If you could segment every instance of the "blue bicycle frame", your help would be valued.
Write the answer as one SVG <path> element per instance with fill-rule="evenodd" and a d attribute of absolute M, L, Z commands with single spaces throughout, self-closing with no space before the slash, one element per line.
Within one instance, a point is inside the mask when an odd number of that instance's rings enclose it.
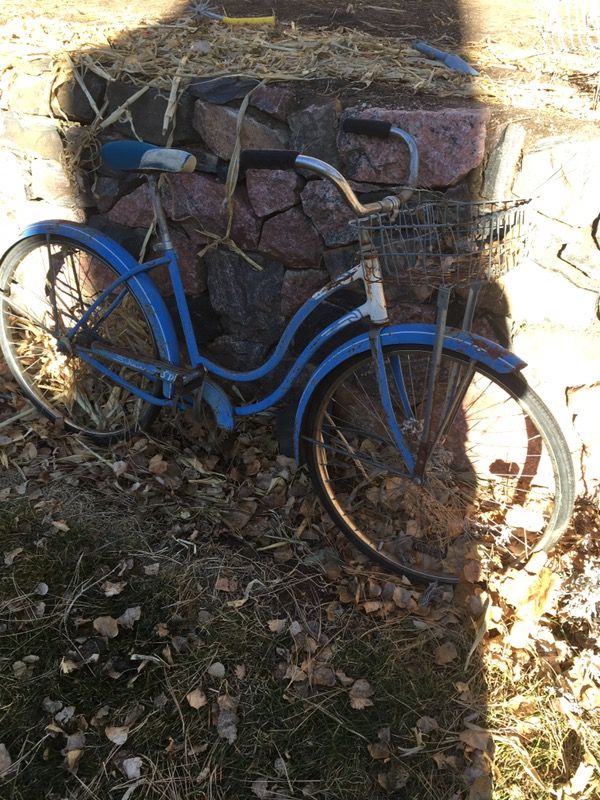
<path fill-rule="evenodd" d="M 260 367 L 244 372 L 229 370 L 215 363 L 200 353 L 184 291 L 176 255 L 167 232 L 163 237 L 164 253 L 158 258 L 141 264 L 111 238 L 86 226 L 64 221 L 50 221 L 33 224 L 21 236 L 61 236 L 89 247 L 114 268 L 119 275 L 99 296 L 82 317 L 65 335 L 77 356 L 116 383 L 149 403 L 160 406 L 190 407 L 192 400 L 186 393 L 186 385 L 199 378 L 202 388 L 202 399 L 212 408 L 219 426 L 232 430 L 236 418 L 264 411 L 279 402 L 291 388 L 315 353 L 327 342 L 354 323 L 371 318 L 369 301 L 345 313 L 318 333 L 296 359 L 279 385 L 268 395 L 253 403 L 235 406 L 220 386 L 210 379 L 212 375 L 236 383 L 260 380 L 272 372 L 283 360 L 295 335 L 311 313 L 325 300 L 342 287 L 362 278 L 363 265 L 359 263 L 340 277 L 313 294 L 292 317 L 273 353 Z M 383 363 L 383 345 L 419 345 L 433 348 L 440 340 L 440 326 L 419 324 L 391 325 L 371 325 L 371 330 L 344 342 L 321 362 L 305 387 L 297 408 L 294 437 L 295 453 L 300 457 L 300 433 L 305 412 L 315 388 L 333 369 L 356 354 L 371 351 L 375 359 L 380 393 L 394 441 L 402 453 L 410 474 L 414 471 L 414 461 L 406 446 L 392 409 L 391 393 L 395 392 L 403 406 L 408 406 L 399 362 L 392 360 L 392 380 L 390 385 Z M 103 313 L 103 320 L 115 309 L 126 294 L 126 287 L 133 293 L 147 316 L 156 340 L 159 359 L 136 357 L 97 341 L 84 346 L 77 342 L 77 337 L 100 305 L 120 287 L 124 287 Z M 498 372 L 505 373 L 521 369 L 526 365 L 518 357 L 493 342 L 465 331 L 444 329 L 440 343 L 445 349 L 465 355 L 474 362 L 481 362 Z M 179 344 L 171 316 L 148 272 L 160 266 L 167 267 L 183 332 L 188 364 L 181 366 Z M 110 362 L 128 367 L 162 383 L 162 395 L 153 395 L 128 382 L 109 367 Z"/>

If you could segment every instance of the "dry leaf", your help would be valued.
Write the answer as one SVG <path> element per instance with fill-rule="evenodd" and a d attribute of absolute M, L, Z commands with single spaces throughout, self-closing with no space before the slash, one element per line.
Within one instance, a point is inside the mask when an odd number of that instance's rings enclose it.
<path fill-rule="evenodd" d="M 383 741 L 378 741 L 380 742 L 368 743 L 368 749 L 369 753 L 374 760 L 385 759 L 389 758 L 391 754 L 390 749 L 388 743 Z"/>
<path fill-rule="evenodd" d="M 226 673 L 225 666 L 220 662 L 215 662 L 209 666 L 207 671 L 210 676 L 220 679 L 224 678 Z"/>
<path fill-rule="evenodd" d="M 591 778 L 594 774 L 595 768 L 592 764 L 582 761 L 579 765 L 575 773 L 569 782 L 564 788 L 568 793 L 570 795 L 574 797 L 580 797 L 588 786 Z"/>
<path fill-rule="evenodd" d="M 246 666 L 242 664 L 237 664 L 234 669 L 236 677 L 240 681 L 245 679 L 247 671 Z"/>
<path fill-rule="evenodd" d="M 51 522 L 52 526 L 57 530 L 61 532 L 69 532 L 70 528 L 67 523 L 63 520 L 56 520 Z"/>
<path fill-rule="evenodd" d="M 369 698 L 374 694 L 374 691 L 369 683 L 364 679 L 358 679 L 355 682 L 349 692 L 350 704 L 353 709 L 362 710 L 374 704 Z"/>
<path fill-rule="evenodd" d="M 407 609 L 413 608 L 416 604 L 411 592 L 402 586 L 395 586 L 392 596 L 392 599 L 396 606 L 400 608 Z"/>
<path fill-rule="evenodd" d="M 486 751 L 491 743 L 492 739 L 491 734 L 486 730 L 474 726 L 459 733 L 459 739 L 471 749 L 476 750 Z"/>
<path fill-rule="evenodd" d="M 160 566 L 159 562 L 154 562 L 154 563 L 144 566 L 144 573 L 148 576 L 155 576 L 158 574 Z"/>
<path fill-rule="evenodd" d="M 253 794 L 261 800 L 269 800 L 273 797 L 273 793 L 268 789 L 268 781 L 265 779 L 255 779 L 251 785 L 251 790 Z"/>
<path fill-rule="evenodd" d="M 123 744 L 127 741 L 128 737 L 129 727 L 125 726 L 117 727 L 119 726 L 110 726 L 105 728 L 105 734 L 108 739 L 115 744 L 119 746 Z"/>
<path fill-rule="evenodd" d="M 399 765 L 392 766 L 388 772 L 378 774 L 377 779 L 380 786 L 388 793 L 393 793 L 404 787 L 408 781 L 409 777 L 409 772 Z"/>
<path fill-rule="evenodd" d="M 68 752 L 74 750 L 82 750 L 85 745 L 85 733 L 82 731 L 78 731 L 74 733 L 67 736 L 66 745 L 62 752 Z"/>
<path fill-rule="evenodd" d="M 0 743 L 0 777 L 4 776 L 8 771 L 12 764 L 12 760 L 8 751 L 4 743 Z"/>
<path fill-rule="evenodd" d="M 512 626 L 509 634 L 506 640 L 509 645 L 515 649 L 525 649 L 529 644 L 531 635 L 537 626 L 536 620 L 516 620 Z"/>
<path fill-rule="evenodd" d="M 383 604 L 380 601 L 372 600 L 370 601 L 366 601 L 363 605 L 364 611 L 368 614 L 373 613 L 381 609 Z"/>
<path fill-rule="evenodd" d="M 439 728 L 439 726 L 436 719 L 428 716 L 423 716 L 417 720 L 416 725 L 419 730 L 423 733 L 429 733 Z"/>
<path fill-rule="evenodd" d="M 114 582 L 106 580 L 102 585 L 102 589 L 106 597 L 116 596 L 116 595 L 120 594 L 127 585 L 127 582 Z"/>
<path fill-rule="evenodd" d="M 476 583 L 481 579 L 482 571 L 481 565 L 479 561 L 470 560 L 465 563 L 463 570 L 463 574 L 467 582 L 472 583 Z"/>
<path fill-rule="evenodd" d="M 237 739 L 237 700 L 227 695 L 220 695 L 218 701 L 219 713 L 217 719 L 217 731 L 220 737 L 226 739 L 230 745 Z"/>
<path fill-rule="evenodd" d="M 75 749 L 67 752 L 65 758 L 65 767 L 70 771 L 74 771 L 82 755 L 83 750 L 79 749 Z"/>
<path fill-rule="evenodd" d="M 167 462 L 163 460 L 162 454 L 155 454 L 149 461 L 148 470 L 153 474 L 158 476 L 164 474 L 168 470 L 168 466 Z"/>
<path fill-rule="evenodd" d="M 121 770 L 128 780 L 136 780 L 140 778 L 141 774 L 142 759 L 139 757 L 132 757 L 124 760 L 120 766 Z"/>
<path fill-rule="evenodd" d="M 279 634 L 285 630 L 287 622 L 285 619 L 272 619 L 267 622 L 267 625 L 270 631 L 274 633 Z"/>
<path fill-rule="evenodd" d="M 195 709 L 199 709 L 206 705 L 208 701 L 206 696 L 204 692 L 199 688 L 192 691 L 186 695 L 186 699 L 188 703 L 191 707 Z"/>
<path fill-rule="evenodd" d="M 490 775 L 485 775 L 483 776 L 478 776 L 471 785 L 469 791 L 468 800 L 491 800 L 492 782 Z"/>
<path fill-rule="evenodd" d="M 23 547 L 18 547 L 10 551 L 4 553 L 4 563 L 6 566 L 10 566 L 14 563 L 15 558 L 23 552 Z"/>
<path fill-rule="evenodd" d="M 336 677 L 334 671 L 331 667 L 321 665 L 312 670 L 312 681 L 314 685 L 323 686 L 335 686 L 336 682 Z"/>
<path fill-rule="evenodd" d="M 132 629 L 135 623 L 140 619 L 141 615 L 141 609 L 139 605 L 135 607 L 131 607 L 126 609 L 121 616 L 117 618 L 118 624 L 125 628 Z"/>
<path fill-rule="evenodd" d="M 236 592 L 238 589 L 238 582 L 237 578 L 231 578 L 226 576 L 220 575 L 215 582 L 215 590 L 225 592 Z"/>
<path fill-rule="evenodd" d="M 100 616 L 93 620 L 93 628 L 101 635 L 109 638 L 113 638 L 117 636 L 119 631 L 118 630 L 117 620 L 110 616 Z"/>
<path fill-rule="evenodd" d="M 77 662 L 67 657 L 63 657 L 59 665 L 60 669 L 63 674 L 69 674 L 79 669 L 83 666 L 85 662 L 81 661 Z"/>
<path fill-rule="evenodd" d="M 448 641 L 438 647 L 434 652 L 434 662 L 438 665 L 442 666 L 450 663 L 456 659 L 458 655 L 457 649 L 453 643 Z"/>
<path fill-rule="evenodd" d="M 122 461 L 116 461 L 111 464 L 111 468 L 115 475 L 118 477 L 125 473 L 128 467 L 127 462 L 120 460 Z"/>

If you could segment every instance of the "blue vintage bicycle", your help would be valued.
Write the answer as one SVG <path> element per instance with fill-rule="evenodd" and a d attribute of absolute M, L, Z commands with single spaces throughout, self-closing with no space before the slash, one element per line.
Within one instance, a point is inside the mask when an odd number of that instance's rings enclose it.
<path fill-rule="evenodd" d="M 418 579 L 456 582 L 473 563 L 500 568 L 529 558 L 533 552 L 550 548 L 565 530 L 574 502 L 574 473 L 568 447 L 555 420 L 521 375 L 524 363 L 510 351 L 470 331 L 480 287 L 507 269 L 520 253 L 524 240 L 523 203 L 462 203 L 407 188 L 396 195 L 362 205 L 341 173 L 318 159 L 286 151 L 245 151 L 240 168 L 297 169 L 332 181 L 355 213 L 361 259 L 342 276 L 314 294 L 292 318 L 271 356 L 257 369 L 237 373 L 213 362 L 200 353 L 157 185 L 159 173 L 191 172 L 196 166 L 192 154 L 134 142 L 112 142 L 103 147 L 103 161 L 115 169 L 140 171 L 147 176 L 160 239 L 161 255 L 141 264 L 113 240 L 86 226 L 64 221 L 47 221 L 31 225 L 1 259 L 0 270 L 0 341 L 6 361 L 23 391 L 41 412 L 70 430 L 107 444 L 147 427 L 162 408 L 210 407 L 220 428 L 233 429 L 235 420 L 277 405 L 302 376 L 304 382 L 295 409 L 294 446 L 297 459 L 306 464 L 320 499 L 335 524 L 355 546 L 386 568 Z M 322 302 L 352 283 L 362 291 L 356 305 L 325 326 L 300 353 L 277 388 L 255 402 L 239 406 L 226 391 L 227 384 L 260 380 L 280 365 L 300 327 Z M 387 295 L 408 282 L 437 291 L 436 324 L 389 324 Z M 405 143 L 410 154 L 410 188 L 417 182 L 418 152 L 412 136 L 385 122 L 347 118 L 344 130 L 356 135 L 390 136 Z M 184 341 L 178 341 L 175 324 L 149 273 L 158 266 L 168 269 Z M 462 329 L 446 327 L 449 296 L 457 286 L 468 292 Z M 366 327 L 356 334 L 356 322 Z"/>

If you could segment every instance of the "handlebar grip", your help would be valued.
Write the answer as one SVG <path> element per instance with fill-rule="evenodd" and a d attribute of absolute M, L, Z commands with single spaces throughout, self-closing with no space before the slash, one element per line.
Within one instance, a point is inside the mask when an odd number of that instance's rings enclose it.
<path fill-rule="evenodd" d="M 240 155 L 239 169 L 240 175 L 249 169 L 281 170 L 290 169 L 294 169 L 296 160 L 299 154 L 297 151 L 279 150 L 243 150 Z"/>
<path fill-rule="evenodd" d="M 393 125 L 389 122 L 379 120 L 356 118 L 346 118 L 341 125 L 344 132 L 383 138 L 387 138 Z"/>

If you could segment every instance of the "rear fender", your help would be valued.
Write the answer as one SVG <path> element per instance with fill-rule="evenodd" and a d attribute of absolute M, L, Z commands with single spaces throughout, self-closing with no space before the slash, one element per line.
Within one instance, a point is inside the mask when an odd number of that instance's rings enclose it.
<path fill-rule="evenodd" d="M 507 374 L 519 371 L 525 367 L 526 363 L 513 353 L 498 344 L 478 335 L 458 330 L 447 329 L 442 346 L 448 351 L 455 352 L 477 361 L 501 374 Z M 316 387 L 338 366 L 353 356 L 370 350 L 369 333 L 363 333 L 341 345 L 324 360 L 313 374 L 304 389 L 296 411 L 294 427 L 294 453 L 299 463 L 301 456 L 300 437 L 305 413 Z M 436 326 L 420 324 L 409 324 L 385 327 L 381 332 L 382 345 L 424 345 L 433 347 L 436 333 Z"/>

